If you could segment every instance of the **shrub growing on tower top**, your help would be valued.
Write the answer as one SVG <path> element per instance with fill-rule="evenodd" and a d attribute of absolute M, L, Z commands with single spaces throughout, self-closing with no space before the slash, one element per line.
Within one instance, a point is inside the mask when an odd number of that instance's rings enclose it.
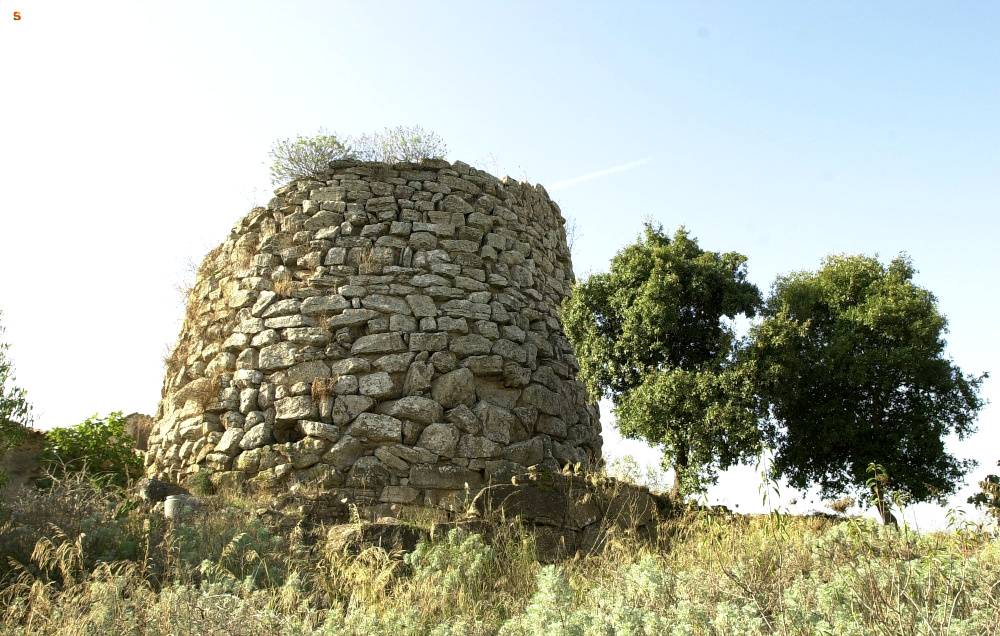
<path fill-rule="evenodd" d="M 270 172 L 272 184 L 279 184 L 294 179 L 311 177 L 325 169 L 331 161 L 347 158 L 385 163 L 400 162 L 414 162 L 424 158 L 442 159 L 447 153 L 447 146 L 439 136 L 418 126 L 398 126 L 394 128 L 386 128 L 383 132 L 363 135 L 356 140 L 333 133 L 321 128 L 316 136 L 304 137 L 298 134 L 294 141 L 290 139 L 275 142 L 268 154 L 272 161 Z"/>
<path fill-rule="evenodd" d="M 373 161 L 385 163 L 396 162 L 416 162 L 423 158 L 442 159 L 447 153 L 447 146 L 439 136 L 432 132 L 425 131 L 419 126 L 406 127 L 398 126 L 392 129 L 386 128 L 384 132 L 365 135 L 356 140 L 352 156 L 364 161 Z"/>
<path fill-rule="evenodd" d="M 347 157 L 351 149 L 346 140 L 342 142 L 336 134 L 321 128 L 316 136 L 306 137 L 298 134 L 295 140 L 276 141 L 269 152 L 269 156 L 273 161 L 270 170 L 272 184 L 283 183 L 293 179 L 309 177 L 326 168 L 331 161 Z"/>

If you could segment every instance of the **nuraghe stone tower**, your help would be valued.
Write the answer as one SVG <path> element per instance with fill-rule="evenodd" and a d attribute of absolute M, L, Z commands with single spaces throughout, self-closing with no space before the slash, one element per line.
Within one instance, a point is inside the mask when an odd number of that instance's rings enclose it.
<path fill-rule="evenodd" d="M 577 380 L 578 364 L 557 312 L 574 279 L 561 211 L 541 186 L 500 179 L 459 162 L 436 160 L 390 165 L 343 160 L 312 180 L 298 180 L 275 191 L 276 197 L 238 221 L 226 241 L 206 257 L 190 296 L 182 331 L 170 359 L 147 456 L 148 475 L 177 481 L 197 471 L 213 471 L 215 481 L 235 483 L 249 480 L 275 489 L 313 482 L 374 514 L 399 516 L 424 509 L 454 510 L 488 483 L 501 483 L 533 466 L 554 471 L 568 464 L 592 465 L 602 457 L 598 412 Z"/>

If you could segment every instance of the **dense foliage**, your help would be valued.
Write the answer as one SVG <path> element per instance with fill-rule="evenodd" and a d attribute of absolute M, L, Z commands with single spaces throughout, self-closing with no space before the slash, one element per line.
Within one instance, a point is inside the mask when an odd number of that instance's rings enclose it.
<path fill-rule="evenodd" d="M 415 162 L 422 158 L 443 158 L 447 153 L 447 146 L 439 136 L 418 126 L 399 126 L 376 133 L 363 135 L 355 140 L 347 136 L 342 137 L 323 128 L 313 137 L 298 135 L 294 141 L 290 139 L 275 142 L 269 152 L 271 180 L 273 184 L 283 183 L 293 179 L 308 178 L 326 169 L 331 161 L 339 159 L 354 159 L 384 163 L 399 162 Z"/>
<path fill-rule="evenodd" d="M 594 398 L 611 397 L 618 427 L 625 436 L 663 445 L 665 459 L 675 470 L 674 495 L 697 490 L 713 480 L 717 469 L 725 469 L 757 451 L 759 435 L 753 413 L 746 406 L 729 367 L 735 338 L 731 324 L 723 319 L 754 315 L 762 299 L 756 286 L 746 280 L 745 256 L 732 252 L 722 254 L 701 249 L 682 227 L 671 239 L 661 228 L 646 224 L 643 238 L 619 252 L 612 261 L 609 273 L 593 275 L 576 285 L 563 305 L 562 318 L 581 365 L 580 377 Z"/>
<path fill-rule="evenodd" d="M 743 357 L 747 376 L 757 389 L 767 415 L 768 435 L 776 451 L 775 471 L 799 489 L 818 483 L 825 498 L 866 488 L 868 467 L 875 462 L 884 468 L 884 491 L 904 493 L 915 501 L 945 500 L 975 463 L 957 459 L 945 450 L 944 438 L 951 433 L 963 438 L 975 432 L 974 419 L 984 403 L 978 396 L 984 376 L 966 376 L 944 355 L 946 320 L 938 311 L 935 296 L 911 282 L 915 269 L 906 257 L 897 257 L 887 268 L 873 258 L 862 256 L 830 256 L 817 272 L 798 272 L 778 278 L 764 311 L 765 320 L 751 330 L 749 347 Z"/>
<path fill-rule="evenodd" d="M 26 429 L 32 423 L 32 407 L 26 399 L 26 391 L 14 385 L 15 380 L 13 363 L 7 356 L 9 344 L 0 340 L 0 458 L 19 444 L 25 437 Z M 4 470 L 0 468 L 0 486 L 7 482 L 8 478 Z M 0 339 L 5 330 L 0 323 Z"/>
<path fill-rule="evenodd" d="M 125 431 L 125 419 L 120 412 L 113 412 L 105 418 L 99 418 L 96 414 L 76 426 L 65 428 L 55 428 L 47 432 L 40 462 L 50 473 L 61 475 L 67 472 L 84 471 L 91 475 L 98 476 L 112 484 L 119 486 L 127 485 L 129 479 L 140 476 L 143 464 L 142 459 L 134 450 L 135 442 Z"/>

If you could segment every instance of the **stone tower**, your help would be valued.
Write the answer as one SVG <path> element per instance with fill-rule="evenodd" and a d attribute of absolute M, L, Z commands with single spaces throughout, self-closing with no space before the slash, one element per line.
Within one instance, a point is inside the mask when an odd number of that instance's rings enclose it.
<path fill-rule="evenodd" d="M 504 481 L 532 466 L 552 470 L 571 464 L 592 465 L 600 460 L 602 443 L 597 409 L 576 377 L 578 364 L 557 312 L 574 279 L 561 212 L 542 187 L 498 178 L 459 162 L 436 160 L 390 165 L 342 160 L 312 180 L 299 180 L 278 189 L 266 209 L 258 207 L 237 222 L 226 241 L 206 256 L 189 299 L 181 334 L 169 361 L 147 456 L 147 475 L 177 481 L 197 471 L 214 471 L 213 480 L 231 483 L 247 480 L 276 489 L 314 482 L 376 515 L 402 516 L 409 510 L 453 510 L 485 485 Z"/>

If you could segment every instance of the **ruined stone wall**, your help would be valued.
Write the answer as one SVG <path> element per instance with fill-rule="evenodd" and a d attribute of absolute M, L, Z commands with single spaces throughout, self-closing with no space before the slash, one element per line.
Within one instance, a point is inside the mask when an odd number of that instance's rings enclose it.
<path fill-rule="evenodd" d="M 531 466 L 553 471 L 567 464 L 593 465 L 602 454 L 598 412 L 575 377 L 579 367 L 560 323 L 558 309 L 574 279 L 561 212 L 541 187 L 498 178 L 459 162 L 426 159 L 418 164 L 385 165 L 341 160 L 315 180 L 300 180 L 278 189 L 266 209 L 258 207 L 236 224 L 226 242 L 207 256 L 191 293 L 181 334 L 170 360 L 147 456 L 147 474 L 176 481 L 197 471 L 210 470 L 216 483 L 254 482 L 273 488 L 313 482 L 379 514 L 402 515 L 408 508 L 454 510 L 486 484 L 506 481 Z"/>

